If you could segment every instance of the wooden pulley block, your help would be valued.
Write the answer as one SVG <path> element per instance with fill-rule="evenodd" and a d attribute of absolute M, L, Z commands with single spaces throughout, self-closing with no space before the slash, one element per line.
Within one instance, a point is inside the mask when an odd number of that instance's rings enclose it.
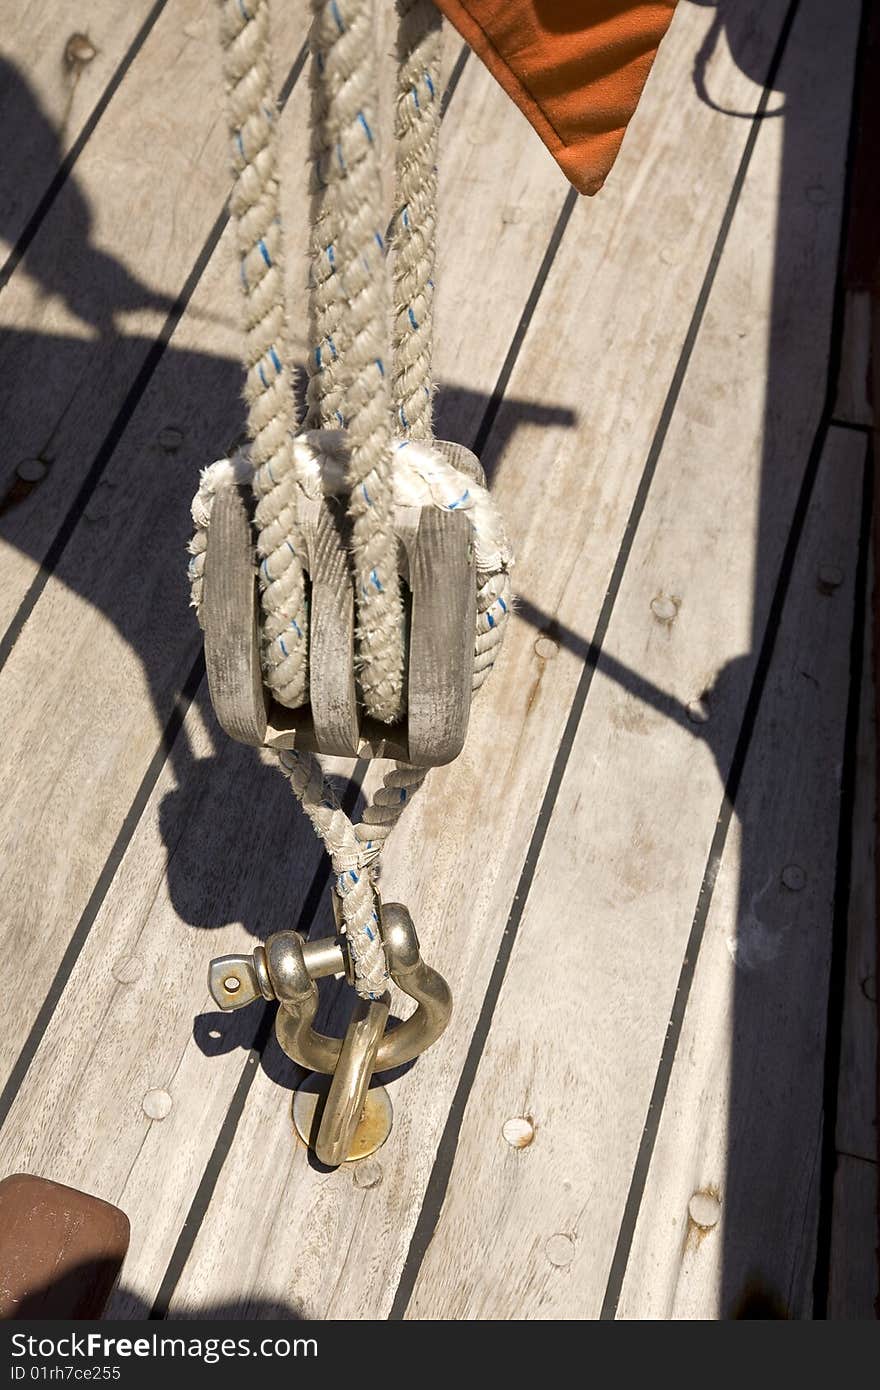
<path fill-rule="evenodd" d="M 347 544 L 344 499 L 330 496 L 304 502 L 300 513 L 310 590 L 309 671 L 310 705 L 290 710 L 275 701 L 261 679 L 259 628 L 260 612 L 249 488 L 222 489 L 214 498 L 206 550 L 201 615 L 210 696 L 220 725 L 231 737 L 245 744 L 363 758 L 386 757 L 425 767 L 450 763 L 464 746 L 470 707 L 476 615 L 476 575 L 471 525 L 466 514 L 433 506 L 397 508 L 396 523 L 407 625 L 407 709 L 402 723 L 390 727 L 367 718 L 358 701 L 355 674 L 355 600 Z M 485 487 L 485 478 L 477 458 L 460 444 L 436 441 L 433 446 L 457 469 Z"/>

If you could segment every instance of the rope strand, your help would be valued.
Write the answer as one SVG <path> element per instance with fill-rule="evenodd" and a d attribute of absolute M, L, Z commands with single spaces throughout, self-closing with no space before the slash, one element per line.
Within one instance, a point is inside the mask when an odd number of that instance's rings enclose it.
<path fill-rule="evenodd" d="M 366 997 L 379 997 L 388 983 L 384 951 L 375 931 L 377 906 L 374 885 L 386 840 L 427 775 L 428 769 L 397 762 L 388 772 L 357 826 L 345 815 L 317 759 L 310 754 L 285 751 L 279 755 L 282 767 L 331 858 L 354 967 L 356 990 Z M 471 523 L 475 549 L 477 600 L 472 687 L 475 692 L 483 685 L 498 655 L 513 603 L 510 574 L 513 558 L 501 519 L 488 491 L 451 466 L 440 453 L 426 444 L 399 444 L 394 454 L 394 507 L 434 506 L 444 510 L 463 510 Z M 229 460 L 220 460 L 203 471 L 192 511 L 196 532 L 190 544 L 190 575 L 192 602 L 198 612 L 202 596 L 204 564 L 214 496 L 223 488 L 248 482 L 251 469 L 245 452 Z M 310 496 L 335 488 L 344 476 L 345 463 L 340 447 L 346 437 L 337 432 L 313 432 L 298 437 L 294 444 L 298 472 Z"/>
<path fill-rule="evenodd" d="M 367 713 L 384 722 L 395 723 L 404 710 L 404 660 L 403 615 L 392 514 L 390 361 L 389 348 L 390 298 L 385 264 L 377 117 L 378 98 L 375 56 L 375 0 L 313 0 L 312 51 L 312 157 L 313 203 L 311 316 L 313 337 L 310 365 L 308 425 L 345 428 L 350 446 L 347 481 L 352 528 L 351 549 L 357 611 L 357 645 L 360 684 Z"/>
<path fill-rule="evenodd" d="M 292 436 L 294 421 L 290 377 L 284 361 L 285 301 L 282 235 L 280 226 L 274 101 L 271 76 L 268 0 L 221 0 L 221 33 L 234 183 L 230 198 L 230 212 L 239 253 L 245 313 L 244 363 L 246 372 L 245 391 L 260 536 L 258 546 L 264 617 L 261 654 L 265 681 L 279 701 L 292 707 L 306 701 L 308 626 L 301 556 L 303 552 L 294 507 L 296 484 Z"/>
<path fill-rule="evenodd" d="M 352 527 L 352 567 L 357 609 L 358 672 L 365 710 L 383 723 L 395 722 L 405 712 L 404 636 L 394 507 L 432 506 L 466 511 L 473 529 L 477 576 L 477 619 L 474 641 L 473 689 L 482 686 L 497 655 L 512 605 L 510 548 L 490 496 L 432 449 L 432 357 L 441 19 L 432 0 L 396 0 L 398 24 L 395 106 L 395 216 L 392 223 L 393 313 L 384 241 L 377 119 L 374 0 L 312 0 L 311 222 L 309 308 L 311 341 L 305 434 L 297 434 L 292 388 L 283 348 L 286 314 L 267 0 L 219 0 L 234 182 L 230 204 L 240 260 L 245 312 L 244 366 L 250 448 L 203 471 L 193 509 L 190 573 L 193 606 L 201 605 L 208 527 L 217 491 L 250 482 L 256 495 L 257 556 L 263 614 L 261 652 L 265 682 L 280 703 L 295 707 L 308 699 L 308 618 L 303 570 L 306 553 L 299 526 L 300 503 L 344 484 Z M 280 753 L 281 767 L 330 855 L 359 995 L 379 998 L 389 981 L 374 889 L 382 850 L 393 827 L 426 777 L 427 768 L 395 763 L 357 825 L 346 816 L 316 757 L 296 751 Z M 403 442 L 392 441 L 392 411 Z"/>
<path fill-rule="evenodd" d="M 397 49 L 398 65 L 395 107 L 396 207 L 392 236 L 394 315 L 392 341 L 394 362 L 392 396 L 400 434 L 415 440 L 431 440 L 433 432 L 433 382 L 432 378 L 434 274 L 437 209 L 437 158 L 440 124 L 440 66 L 442 47 L 441 15 L 432 0 L 396 0 L 399 20 Z"/>

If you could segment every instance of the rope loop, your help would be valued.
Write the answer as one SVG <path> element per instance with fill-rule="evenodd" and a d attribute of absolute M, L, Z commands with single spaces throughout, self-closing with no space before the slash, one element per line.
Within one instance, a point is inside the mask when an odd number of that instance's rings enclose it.
<path fill-rule="evenodd" d="M 219 489 L 250 483 L 256 498 L 257 557 L 262 609 L 261 657 L 265 682 L 278 702 L 292 708 L 308 701 L 308 616 L 300 510 L 303 499 L 327 489 L 344 454 L 344 484 L 351 523 L 351 561 L 356 603 L 358 680 L 366 712 L 383 723 L 396 723 L 405 713 L 404 617 L 398 572 L 395 507 L 419 505 L 466 509 L 474 532 L 478 592 L 472 687 L 480 688 L 494 664 L 512 604 L 509 573 L 513 560 L 501 521 L 487 491 L 459 473 L 433 447 L 433 324 L 442 18 L 432 0 L 397 0 L 397 72 L 394 102 L 395 208 L 386 245 L 377 114 L 376 0 L 312 0 L 311 79 L 309 350 L 305 421 L 297 421 L 286 351 L 286 305 L 268 0 L 219 0 L 233 183 L 230 201 L 244 303 L 244 359 L 249 447 L 205 470 L 193 506 L 190 576 L 193 606 L 200 608 L 211 505 Z M 381 853 L 389 833 L 426 776 L 427 769 L 396 763 L 356 826 L 346 815 L 314 755 L 284 751 L 281 767 L 330 855 L 359 995 L 373 999 L 384 993 L 388 978 L 374 886 Z M 345 431 L 345 451 L 333 446 Z"/>
<path fill-rule="evenodd" d="M 313 0 L 311 145 L 312 209 L 310 314 L 312 346 L 309 356 L 308 425 L 312 428 L 345 428 L 349 441 L 348 485 L 352 565 L 356 599 L 359 679 L 366 712 L 385 723 L 395 723 L 404 710 L 404 649 L 403 616 L 392 515 L 391 453 L 390 298 L 383 232 L 381 169 L 378 132 L 378 87 L 375 54 L 375 0 Z"/>
<path fill-rule="evenodd" d="M 284 772 L 331 858 L 344 923 L 352 955 L 357 991 L 367 997 L 380 997 L 387 985 L 387 971 L 380 939 L 375 932 L 377 906 L 374 889 L 381 854 L 390 833 L 426 777 L 428 769 L 395 762 L 356 826 L 345 815 L 329 780 L 324 775 L 317 758 L 307 753 L 285 751 L 279 755 Z M 501 518 L 489 491 L 452 466 L 432 445 L 397 440 L 393 450 L 393 506 L 403 511 L 418 505 L 465 512 L 474 537 L 477 593 L 472 682 L 474 693 L 485 683 L 499 653 L 513 604 L 511 580 L 513 557 Z M 214 498 L 221 489 L 250 483 L 253 470 L 246 450 L 229 459 L 220 460 L 204 470 L 192 509 L 195 533 L 190 545 L 191 602 L 198 612 L 202 598 L 205 556 Z M 338 492 L 343 482 L 344 463 L 338 446 L 343 437 L 339 432 L 315 431 L 298 436 L 292 444 L 298 474 L 306 497 Z"/>
<path fill-rule="evenodd" d="M 307 699 L 308 616 L 306 610 L 301 541 L 292 504 L 296 485 L 292 438 L 295 422 L 290 374 L 285 364 L 284 338 L 286 317 L 283 247 L 279 208 L 275 106 L 272 86 L 268 0 L 221 0 L 221 27 L 233 180 L 229 211 L 236 238 L 244 303 L 244 341 L 245 395 L 254 489 L 258 502 L 260 573 L 263 612 L 262 661 L 265 681 L 281 704 L 297 707 Z"/>

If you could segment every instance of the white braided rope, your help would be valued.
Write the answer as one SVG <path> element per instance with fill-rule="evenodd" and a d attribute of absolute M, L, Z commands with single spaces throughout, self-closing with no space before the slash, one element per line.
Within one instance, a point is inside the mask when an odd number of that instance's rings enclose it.
<path fill-rule="evenodd" d="M 393 366 L 392 395 L 400 434 L 415 440 L 432 439 L 433 382 L 432 377 L 434 274 L 437 209 L 437 156 L 440 127 L 440 94 L 439 81 L 442 46 L 441 16 L 433 0 L 397 0 L 398 24 L 397 52 L 398 64 L 395 109 L 396 208 L 392 234 L 394 316 L 392 330 Z"/>
<path fill-rule="evenodd" d="M 379 920 L 373 867 L 390 830 L 397 821 L 409 799 L 423 782 L 428 770 L 397 763 L 387 774 L 361 824 L 354 825 L 341 808 L 330 780 L 325 777 L 318 758 L 308 753 L 286 751 L 279 754 L 281 765 L 315 830 L 330 855 L 335 878 L 335 890 L 341 901 L 343 927 L 349 942 L 356 991 L 361 997 L 379 998 L 387 988 L 389 979 L 384 949 L 378 927 Z"/>
<path fill-rule="evenodd" d="M 388 773 L 357 826 L 345 815 L 315 756 L 294 751 L 280 753 L 280 761 L 297 796 L 331 857 L 354 966 L 355 988 L 363 997 L 379 997 L 387 986 L 387 970 L 381 939 L 376 931 L 377 907 L 374 885 L 378 861 L 389 834 L 429 770 L 398 763 Z M 473 690 L 482 687 L 499 653 L 513 601 L 510 574 L 514 561 L 500 515 L 487 489 L 469 479 L 429 445 L 398 440 L 393 452 L 393 498 L 395 507 L 429 506 L 464 511 L 473 529 L 477 585 L 477 617 L 474 642 Z M 231 459 L 222 459 L 203 470 L 191 511 L 196 531 L 190 545 L 191 602 L 197 610 L 201 604 L 205 555 L 213 500 L 220 489 L 249 481 L 252 466 L 242 450 Z M 339 432 L 308 432 L 293 441 L 297 469 L 305 494 L 337 493 L 344 487 L 346 436 Z"/>
<path fill-rule="evenodd" d="M 510 610 L 510 549 L 489 495 L 432 449 L 432 341 L 437 139 L 439 131 L 440 16 L 431 0 L 398 0 L 398 70 L 395 106 L 397 212 L 392 225 L 394 303 L 392 376 L 386 374 L 390 306 L 381 227 L 381 184 L 376 136 L 375 0 L 312 0 L 312 210 L 310 308 L 314 349 L 310 357 L 307 424 L 322 431 L 293 438 L 293 399 L 282 350 L 285 304 L 269 55 L 268 0 L 219 0 L 235 183 L 231 201 L 246 305 L 245 367 L 251 449 L 205 469 L 193 508 L 196 531 L 190 546 L 192 602 L 200 607 L 210 510 L 217 490 L 250 481 L 257 496 L 258 552 L 263 611 L 262 656 L 265 681 L 280 702 L 294 707 L 307 699 L 307 623 L 301 557 L 305 554 L 298 521 L 300 499 L 327 491 L 348 493 L 358 622 L 359 680 L 368 714 L 390 723 L 404 708 L 404 639 L 394 523 L 395 506 L 431 505 L 467 511 L 474 530 L 478 587 L 473 683 L 479 689 L 495 660 Z M 427 771 L 399 763 L 389 771 L 358 826 L 349 821 L 313 755 L 285 751 L 280 762 L 331 857 L 359 994 L 376 998 L 388 984 L 373 881 L 386 838 Z M 392 457 L 391 399 L 403 436 Z"/>
<path fill-rule="evenodd" d="M 294 420 L 290 376 L 284 363 L 285 299 L 282 236 L 280 227 L 274 104 L 271 75 L 268 0 L 221 0 L 221 34 L 234 181 L 229 208 L 238 246 L 245 310 L 244 364 L 246 371 L 245 393 L 258 508 L 260 571 L 264 617 L 262 659 L 265 681 L 280 702 L 294 707 L 307 699 L 307 617 L 294 498 L 296 490 L 295 461 L 291 443 Z"/>
<path fill-rule="evenodd" d="M 403 617 L 392 514 L 390 381 L 388 377 L 390 305 L 384 243 L 377 115 L 378 97 L 375 51 L 375 0 L 313 0 L 312 50 L 312 285 L 310 303 L 313 339 L 310 367 L 308 423 L 312 426 L 345 426 L 350 444 L 347 480 L 352 528 L 351 547 L 357 609 L 357 644 L 360 684 L 367 712 L 383 722 L 398 720 L 404 705 L 404 650 Z"/>

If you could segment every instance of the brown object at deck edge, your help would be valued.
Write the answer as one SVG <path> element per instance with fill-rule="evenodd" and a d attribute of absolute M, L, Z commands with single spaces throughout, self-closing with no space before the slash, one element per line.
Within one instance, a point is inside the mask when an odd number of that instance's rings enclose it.
<path fill-rule="evenodd" d="M 95 1320 L 101 1316 L 127 1252 L 130 1229 L 125 1213 L 107 1202 L 61 1184 L 30 1175 L 17 1174 L 0 1181 L 0 1318 L 7 1320 L 66 1318 Z"/>
<path fill-rule="evenodd" d="M 581 193 L 594 194 L 600 189 L 615 159 L 675 7 L 676 0 L 636 3 L 632 0 L 434 0 L 531 123 L 571 182 Z"/>

